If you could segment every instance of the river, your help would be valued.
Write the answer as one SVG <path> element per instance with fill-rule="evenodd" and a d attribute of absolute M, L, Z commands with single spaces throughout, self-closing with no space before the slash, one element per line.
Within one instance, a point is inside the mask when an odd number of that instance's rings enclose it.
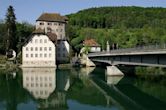
<path fill-rule="evenodd" d="M 62 110 L 166 110 L 166 77 L 163 75 L 152 75 L 128 76 L 122 76 L 110 77 L 105 74 L 105 69 L 99 68 L 74 68 L 66 69 L 44 68 L 26 68 L 22 69 L 18 69 L 17 71 L 4 73 L 6 72 L 2 71 L 0 73 L 0 110 Z M 142 73 L 150 72 L 141 70 Z"/>

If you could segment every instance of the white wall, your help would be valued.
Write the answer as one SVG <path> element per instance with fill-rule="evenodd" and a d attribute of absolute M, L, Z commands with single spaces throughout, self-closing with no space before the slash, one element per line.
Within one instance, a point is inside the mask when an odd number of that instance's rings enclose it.
<path fill-rule="evenodd" d="M 49 40 L 49 38 L 45 35 L 34 35 L 32 39 L 31 40 L 28 44 L 22 47 L 22 61 L 23 67 L 34 67 L 51 66 L 55 67 L 56 63 L 56 48 L 53 42 Z M 33 48 L 33 50 L 30 49 Z M 42 48 L 42 50 L 39 49 Z M 52 48 L 51 49 L 51 50 L 48 49 Z M 46 47 L 46 51 L 45 49 Z"/>
<path fill-rule="evenodd" d="M 91 47 L 90 50 L 90 52 L 100 52 L 101 51 L 101 47 Z"/>

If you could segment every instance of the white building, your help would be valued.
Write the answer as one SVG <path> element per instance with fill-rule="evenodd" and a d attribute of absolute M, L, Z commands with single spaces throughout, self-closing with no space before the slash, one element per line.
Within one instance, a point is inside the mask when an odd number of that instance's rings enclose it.
<path fill-rule="evenodd" d="M 86 47 L 89 48 L 89 52 L 100 52 L 101 50 L 101 46 L 93 39 L 87 39 L 85 40 L 84 40 L 83 44 L 85 49 Z"/>
<path fill-rule="evenodd" d="M 22 48 L 22 67 L 56 67 L 56 43 L 57 39 L 56 38 L 56 34 L 50 33 L 45 34 L 43 30 L 39 28 L 29 37 L 29 38 Z"/>
<path fill-rule="evenodd" d="M 69 49 L 70 47 L 68 41 L 66 39 L 66 35 L 65 31 L 66 25 L 68 21 L 67 17 L 63 16 L 59 15 L 61 14 L 51 13 L 43 13 L 36 21 L 36 29 L 40 28 L 46 31 L 44 32 L 46 33 L 50 32 L 56 34 L 57 36 L 57 45 L 56 56 L 57 56 L 56 60 L 58 63 L 62 63 L 68 61 L 69 61 Z"/>

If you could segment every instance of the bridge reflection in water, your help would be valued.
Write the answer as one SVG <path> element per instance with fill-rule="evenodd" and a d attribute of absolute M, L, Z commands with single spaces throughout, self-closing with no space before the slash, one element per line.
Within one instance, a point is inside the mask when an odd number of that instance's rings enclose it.
<path fill-rule="evenodd" d="M 124 110 L 165 110 L 166 106 L 166 103 L 144 92 L 139 89 L 133 85 L 135 83 L 134 80 L 129 83 L 128 82 L 126 77 L 120 76 L 106 76 L 106 77 L 105 81 L 99 79 L 95 77 L 92 77 L 91 82 L 95 85 L 98 90 L 102 92 L 107 100 L 108 107 L 110 102 L 114 103 L 119 109 Z"/>

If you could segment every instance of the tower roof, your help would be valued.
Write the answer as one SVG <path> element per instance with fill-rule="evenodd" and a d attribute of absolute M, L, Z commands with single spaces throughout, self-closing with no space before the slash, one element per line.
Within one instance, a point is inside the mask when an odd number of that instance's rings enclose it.
<path fill-rule="evenodd" d="M 60 14 L 54 13 L 44 13 L 35 21 L 42 21 L 55 22 L 64 22 L 68 21 L 68 18 L 65 16 L 61 16 Z"/>

